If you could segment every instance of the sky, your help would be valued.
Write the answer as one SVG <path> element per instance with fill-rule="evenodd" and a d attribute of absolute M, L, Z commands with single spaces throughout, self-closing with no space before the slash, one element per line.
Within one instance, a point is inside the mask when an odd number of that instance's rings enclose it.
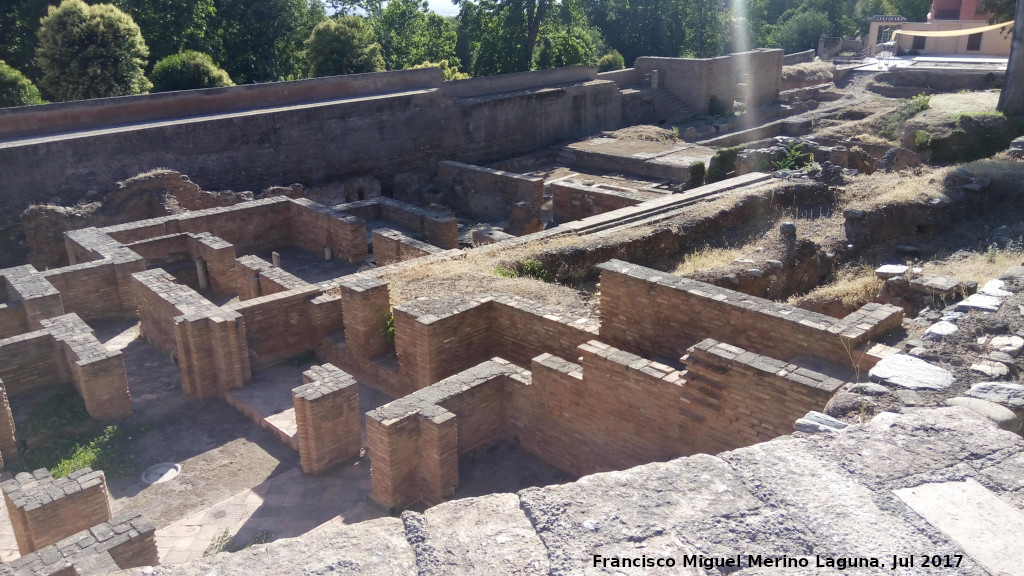
<path fill-rule="evenodd" d="M 429 8 L 433 11 L 443 16 L 455 16 L 459 12 L 458 7 L 452 4 L 451 0 L 428 0 Z"/>

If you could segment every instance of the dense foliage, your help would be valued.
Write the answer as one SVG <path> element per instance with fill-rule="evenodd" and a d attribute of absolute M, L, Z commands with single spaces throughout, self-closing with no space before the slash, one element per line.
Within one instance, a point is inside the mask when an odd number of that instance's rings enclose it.
<path fill-rule="evenodd" d="M 154 92 L 231 86 L 235 85 L 228 74 L 217 65 L 210 56 L 196 51 L 190 50 L 161 59 L 154 67 L 151 76 Z"/>
<path fill-rule="evenodd" d="M 0 108 L 7 107 L 30 105 L 43 103 L 39 90 L 27 77 L 0 59 Z"/>
<path fill-rule="evenodd" d="M 47 16 L 41 20 L 36 54 L 37 64 L 41 71 L 40 84 L 47 94 L 58 100 L 72 100 L 143 93 L 148 91 L 151 85 L 144 73 L 145 60 L 149 53 L 139 28 L 129 16 L 110 4 L 87 5 L 80 0 L 65 0 L 57 7 L 50 7 Z"/>
<path fill-rule="evenodd" d="M 0 58 L 38 84 L 44 98 L 56 100 L 138 92 L 149 88 L 144 73 L 166 58 L 191 51 L 205 53 L 237 83 L 265 82 L 340 73 L 407 69 L 428 62 L 447 62 L 446 78 L 457 74 L 486 75 L 570 65 L 598 65 L 602 71 L 631 66 L 641 55 L 707 57 L 760 46 L 779 47 L 791 52 L 817 47 L 819 37 L 866 33 L 870 15 L 899 13 L 911 21 L 924 21 L 932 0 L 452 0 L 459 16 L 445 17 L 432 12 L 425 0 L 114 0 L 113 5 L 70 2 L 75 8 L 51 8 L 59 0 L 6 0 L 0 4 Z M 996 22 L 1009 19 L 1015 4 L 1010 0 L 982 0 L 983 9 L 993 11 Z M 76 12 L 75 19 L 58 16 L 66 11 Z M 86 26 L 91 26 L 100 35 L 84 34 Z M 96 24 L 103 18 L 109 19 L 110 26 Z"/>

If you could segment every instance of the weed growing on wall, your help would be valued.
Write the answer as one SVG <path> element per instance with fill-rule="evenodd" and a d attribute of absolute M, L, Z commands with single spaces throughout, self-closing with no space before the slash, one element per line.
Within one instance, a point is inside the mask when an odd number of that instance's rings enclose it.
<path fill-rule="evenodd" d="M 902 133 L 905 123 L 912 117 L 922 111 L 927 110 L 930 106 L 930 96 L 923 94 L 919 95 L 909 99 L 903 100 L 888 116 L 888 123 L 879 131 L 880 136 L 889 140 L 895 140 L 899 138 Z"/>

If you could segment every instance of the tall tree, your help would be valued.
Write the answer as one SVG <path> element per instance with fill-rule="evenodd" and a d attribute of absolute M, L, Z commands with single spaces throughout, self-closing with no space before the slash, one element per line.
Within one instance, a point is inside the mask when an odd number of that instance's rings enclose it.
<path fill-rule="evenodd" d="M 216 31 L 214 27 L 214 17 L 216 13 L 213 0 L 112 0 L 115 5 L 130 15 L 139 26 L 150 50 L 150 64 L 154 63 L 168 56 L 189 50 L 193 50 L 209 53 L 216 49 Z"/>
<path fill-rule="evenodd" d="M 0 58 L 12 67 L 33 78 L 39 78 L 39 71 L 35 64 L 35 53 L 38 42 L 38 32 L 40 21 L 47 13 L 47 8 L 55 0 L 4 0 L 0 5 Z"/>
<path fill-rule="evenodd" d="M 18 71 L 0 60 L 0 108 L 9 107 L 42 104 L 43 102 L 39 91 L 30 80 Z"/>
<path fill-rule="evenodd" d="M 385 70 L 385 63 L 381 53 L 381 47 L 375 40 L 372 26 L 365 18 L 358 16 L 342 16 L 325 20 L 316 26 L 305 44 L 305 53 L 313 77 L 381 71 Z"/>
<path fill-rule="evenodd" d="M 144 93 L 152 86 L 143 73 L 148 50 L 139 28 L 127 14 L 110 4 L 87 5 L 81 0 L 64 0 L 59 7 L 50 7 L 47 15 L 40 23 L 37 58 L 42 74 L 39 82 L 49 98 L 61 101 Z"/>
<path fill-rule="evenodd" d="M 471 7 L 469 0 L 458 0 L 463 13 L 469 12 L 478 28 L 472 33 L 478 45 L 478 53 L 474 63 L 474 74 L 526 71 L 532 68 L 539 31 L 553 6 L 553 0 L 481 0 Z M 499 51 L 504 54 L 497 54 L 493 51 Z"/>
<path fill-rule="evenodd" d="M 688 4 L 683 0 L 597 0 L 589 4 L 590 21 L 600 28 L 610 45 L 622 54 L 627 66 L 631 66 L 638 56 L 657 56 L 678 57 L 684 52 L 687 36 Z"/>
<path fill-rule="evenodd" d="M 220 52 L 212 55 L 237 83 L 266 82 L 298 78 L 305 75 L 306 63 L 303 52 L 303 44 L 317 24 L 326 18 L 326 10 L 322 0 L 213 0 L 216 11 L 215 21 L 220 39 Z"/>
<path fill-rule="evenodd" d="M 455 52 L 456 32 L 454 23 L 429 10 L 427 0 L 389 0 L 384 8 L 369 19 L 372 24 L 388 69 L 393 70 L 406 69 L 426 61 L 437 62 L 444 60 L 457 66 L 458 60 Z"/>
<path fill-rule="evenodd" d="M 1017 0 L 1014 12 L 1014 19 L 1015 23 L 1012 33 L 1010 54 L 998 102 L 997 109 L 1007 114 L 1024 114 L 1024 33 L 1020 30 L 1024 27 L 1018 24 L 1024 21 L 1024 1 Z"/>
<path fill-rule="evenodd" d="M 194 51 L 187 51 L 162 58 L 154 67 L 150 76 L 154 92 L 234 86 L 234 84 L 227 73 L 216 65 L 209 55 Z"/>

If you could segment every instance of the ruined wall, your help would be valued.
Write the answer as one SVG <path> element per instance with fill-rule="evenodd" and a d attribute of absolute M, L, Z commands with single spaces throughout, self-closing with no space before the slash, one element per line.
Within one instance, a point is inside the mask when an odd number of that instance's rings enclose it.
<path fill-rule="evenodd" d="M 680 413 L 683 382 L 679 372 L 671 368 L 616 349 L 595 340 L 578 347 L 583 364 L 577 364 L 549 354 L 542 354 L 533 359 L 531 386 L 514 387 L 509 415 L 514 433 L 527 451 L 554 466 L 577 476 L 603 471 L 621 469 L 656 460 L 665 460 L 683 455 L 683 441 L 680 436 Z"/>
<path fill-rule="evenodd" d="M 15 425 L 12 413 L 10 408 L 8 396 L 3 381 L 0 379 L 0 469 L 18 458 L 19 454 L 15 432 Z"/>
<path fill-rule="evenodd" d="M 385 265 L 421 257 L 442 252 L 442 249 L 409 237 L 396 230 L 379 228 L 372 231 L 372 242 L 374 258 L 378 265 Z"/>
<path fill-rule="evenodd" d="M 29 265 L 0 270 L 0 284 L 2 291 L 0 310 L 0 338 L 6 337 L 41 328 L 41 320 L 63 314 L 64 310 L 60 294 L 53 285 L 49 282 L 31 266 Z"/>
<path fill-rule="evenodd" d="M 875 335 L 899 326 L 903 313 L 894 306 L 871 304 L 841 320 L 696 281 L 615 260 L 601 264 L 601 340 L 650 358 L 659 355 L 676 359 L 689 347 L 709 337 L 741 347 L 747 350 L 787 361 L 806 353 L 847 367 L 853 362 L 851 351 Z"/>
<path fill-rule="evenodd" d="M 361 418 L 356 381 L 349 375 L 330 364 L 313 367 L 303 373 L 303 385 L 292 390 L 297 428 L 298 446 L 303 472 L 307 474 L 319 474 L 350 458 L 358 457 L 361 449 Z"/>
<path fill-rule="evenodd" d="M 332 256 L 351 263 L 363 263 L 366 257 L 366 233 L 365 222 L 355 218 L 347 216 L 332 209 L 306 199 L 299 199 L 290 201 L 290 222 L 292 233 L 292 244 L 308 252 L 324 255 L 325 247 L 330 247 Z"/>
<path fill-rule="evenodd" d="M 308 286 L 306 282 L 282 269 L 274 266 L 269 262 L 256 256 L 244 256 L 236 260 L 236 281 L 238 288 L 237 292 L 239 299 L 243 301 Z"/>
<path fill-rule="evenodd" d="M 320 293 L 316 286 L 306 285 L 294 289 L 226 305 L 222 308 L 227 312 L 239 314 L 244 321 L 248 354 L 253 369 L 263 368 L 313 350 L 320 336 L 310 329 L 314 325 L 309 318 L 310 307 L 309 300 Z"/>
<path fill-rule="evenodd" d="M 93 334 L 91 328 L 75 314 L 69 314 L 42 321 L 42 327 L 56 340 L 59 353 L 75 388 L 83 399 L 88 413 L 93 419 L 103 422 L 113 421 L 131 415 L 132 407 L 122 352 L 107 349 Z"/>
<path fill-rule="evenodd" d="M 10 397 L 15 398 L 38 391 L 47 389 L 69 381 L 70 377 L 64 364 L 57 361 L 57 344 L 52 335 L 45 331 L 36 331 L 0 340 L 0 376 Z"/>
<path fill-rule="evenodd" d="M 706 59 L 688 59 L 653 57 L 639 57 L 634 65 L 643 75 L 658 69 L 659 83 L 682 101 L 690 109 L 699 114 L 706 114 L 712 95 L 725 107 L 726 114 L 731 113 L 735 99 L 745 99 L 748 105 L 756 106 L 766 104 L 777 100 L 781 85 L 781 71 L 784 55 L 782 50 L 767 50 L 763 49 Z M 737 83 L 745 83 L 746 89 L 742 93 L 738 90 Z"/>
<path fill-rule="evenodd" d="M 528 176 L 456 162 L 447 161 L 439 163 L 437 181 L 453 186 L 453 208 L 479 219 L 502 219 L 509 213 L 514 205 L 519 202 L 530 202 L 539 207 L 543 199 L 544 189 L 544 178 Z"/>
<path fill-rule="evenodd" d="M 833 394 L 844 382 L 786 362 L 750 352 L 734 346 L 707 339 L 689 348 L 685 360 L 687 368 L 685 373 L 686 383 L 682 390 L 685 404 L 681 411 L 681 438 L 688 454 L 701 452 L 713 454 L 753 444 L 791 433 L 796 420 L 812 410 L 821 411 Z"/>
<path fill-rule="evenodd" d="M 605 185 L 591 186 L 572 180 L 559 180 L 548 185 L 552 195 L 552 206 L 554 221 L 558 223 L 562 223 L 580 219 L 625 207 L 634 206 L 652 198 L 651 195 L 638 193 L 632 190 L 622 189 L 611 189 Z"/>
<path fill-rule="evenodd" d="M 0 484 L 20 553 L 25 555 L 60 541 L 69 536 L 107 521 L 111 518 L 106 485 L 103 472 L 84 468 L 59 479 L 53 479 L 47 469 L 39 469 L 30 474 L 26 472 L 19 473 L 15 478 Z"/>

